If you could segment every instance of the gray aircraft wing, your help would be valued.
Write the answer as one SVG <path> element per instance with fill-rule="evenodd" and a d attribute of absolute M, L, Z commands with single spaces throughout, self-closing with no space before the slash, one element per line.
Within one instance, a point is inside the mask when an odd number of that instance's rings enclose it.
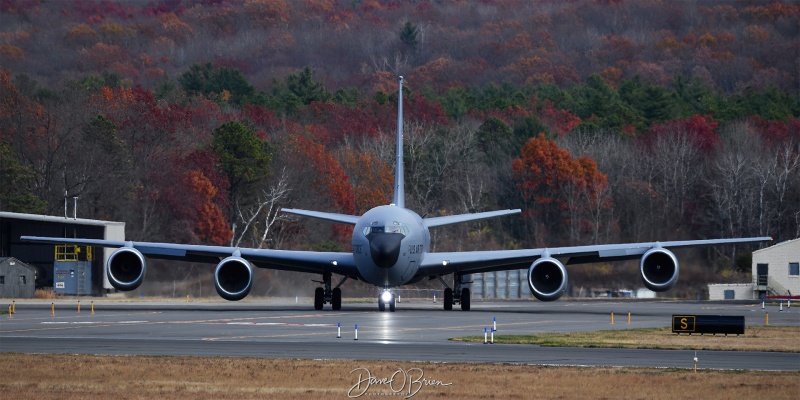
<path fill-rule="evenodd" d="M 297 209 L 292 209 L 282 208 L 280 211 L 284 213 L 299 215 L 304 216 L 340 223 L 351 225 L 356 225 L 360 217 L 351 215 L 334 213 L 323 212 Z"/>
<path fill-rule="evenodd" d="M 57 244 L 74 244 L 78 245 L 117 248 L 124 247 L 134 248 L 149 258 L 210 263 L 216 263 L 233 254 L 238 250 L 243 258 L 247 260 L 257 267 L 282 270 L 315 273 L 329 272 L 354 278 L 359 277 L 352 253 L 346 252 L 324 252 L 239 248 L 231 247 L 142 242 L 115 241 L 94 239 L 79 239 L 44 237 L 22 236 L 21 240 L 31 242 Z"/>
<path fill-rule="evenodd" d="M 492 218 L 507 215 L 520 213 L 521 209 L 515 209 L 511 210 L 503 210 L 477 213 L 446 216 L 426 218 L 422 220 L 428 228 L 436 227 L 460 223 L 479 220 Z"/>
<path fill-rule="evenodd" d="M 536 260 L 545 255 L 558 259 L 569 259 L 565 264 L 576 264 L 637 259 L 644 255 L 649 250 L 655 248 L 674 249 L 696 247 L 704 247 L 731 244 L 754 243 L 772 241 L 770 237 L 723 239 L 659 242 L 619 244 L 581 246 L 537 249 L 485 251 L 461 252 L 438 252 L 425 254 L 417 274 L 419 276 L 431 276 L 448 274 L 453 272 L 464 273 L 476 273 L 520 269 L 527 268 Z"/>

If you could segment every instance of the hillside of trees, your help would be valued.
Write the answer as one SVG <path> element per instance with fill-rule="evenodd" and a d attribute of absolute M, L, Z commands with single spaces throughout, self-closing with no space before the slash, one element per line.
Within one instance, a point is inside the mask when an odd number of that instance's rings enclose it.
<path fill-rule="evenodd" d="M 391 200 L 398 75 L 405 76 L 405 148 L 407 207 L 428 216 L 521 207 L 522 215 L 433 231 L 433 251 L 517 248 L 618 242 L 771 235 L 777 241 L 800 237 L 800 7 L 793 2 L 743 1 L 416 1 L 252 0 L 72 1 L 0 0 L 0 210 L 58 215 L 63 212 L 64 198 L 78 197 L 78 217 L 125 221 L 128 239 L 286 249 L 349 250 L 348 228 L 279 214 L 278 208 L 289 207 L 357 214 Z M 750 247 L 725 247 L 683 254 L 681 281 L 672 296 L 693 295 L 705 282 L 748 279 Z M 572 285 L 637 286 L 637 272 L 632 266 L 571 268 Z M 261 270 L 255 294 L 296 294 L 279 291 L 288 282 L 301 288 L 309 277 Z M 148 277 L 171 281 L 209 272 L 207 267 L 171 265 Z"/>

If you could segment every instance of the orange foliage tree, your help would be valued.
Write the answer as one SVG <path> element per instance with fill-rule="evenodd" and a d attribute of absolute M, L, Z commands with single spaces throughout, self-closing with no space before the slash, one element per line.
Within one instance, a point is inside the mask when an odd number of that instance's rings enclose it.
<path fill-rule="evenodd" d="M 376 206 L 387 204 L 391 197 L 394 176 L 392 168 L 372 153 L 360 152 L 346 147 L 342 152 L 342 165 L 349 175 L 350 183 L 352 184 L 355 197 L 355 208 L 357 213 L 361 214 Z"/>
<path fill-rule="evenodd" d="M 336 211 L 347 214 L 354 214 L 356 209 L 355 196 L 347 174 L 342 166 L 323 145 L 303 136 L 292 136 L 290 140 L 290 144 L 295 154 L 307 164 L 316 174 L 312 184 L 315 190 L 331 200 Z M 344 242 L 348 239 L 352 230 L 351 226 L 335 225 L 334 231 L 338 239 Z"/>
<path fill-rule="evenodd" d="M 550 233 L 562 226 L 570 227 L 571 239 L 579 238 L 579 233 L 597 228 L 591 221 L 593 213 L 597 207 L 604 208 L 611 206 L 608 202 L 599 201 L 607 186 L 607 177 L 598 170 L 595 160 L 585 156 L 575 160 L 567 150 L 559 148 L 555 142 L 546 138 L 543 133 L 526 141 L 521 151 L 520 156 L 511 163 L 517 187 L 521 190 L 524 199 L 528 205 L 523 214 L 535 223 L 544 224 Z"/>
<path fill-rule="evenodd" d="M 246 13 L 257 24 L 265 26 L 274 26 L 280 24 L 284 24 L 288 21 L 290 9 L 287 3 L 283 0 L 247 0 L 244 5 Z"/>
<path fill-rule="evenodd" d="M 202 241 L 222 245 L 230 242 L 232 234 L 226 218 L 222 210 L 214 201 L 215 197 L 217 196 L 218 190 L 212 183 L 201 171 L 193 170 L 184 175 L 184 183 L 190 190 L 192 198 L 186 199 L 191 205 L 191 217 L 193 221 L 193 233 Z"/>

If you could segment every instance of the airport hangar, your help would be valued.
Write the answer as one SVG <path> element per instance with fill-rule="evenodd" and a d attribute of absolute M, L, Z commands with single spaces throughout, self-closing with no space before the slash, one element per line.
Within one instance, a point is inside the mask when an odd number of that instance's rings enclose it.
<path fill-rule="evenodd" d="M 779 243 L 773 246 L 752 252 L 752 281 L 748 283 L 718 284 L 709 284 L 709 300 L 751 300 L 772 298 L 777 299 L 781 298 L 786 299 L 790 297 L 794 299 L 800 299 L 800 238 Z"/>
<path fill-rule="evenodd" d="M 19 241 L 22 235 L 60 237 L 76 237 L 112 240 L 125 240 L 125 223 L 109 221 L 5 212 L 0 212 L 0 258 L 13 257 L 36 269 L 35 285 L 37 289 L 53 289 L 56 293 L 72 295 L 102 295 L 113 289 L 107 279 L 104 264 L 114 250 L 109 248 L 97 249 L 91 247 L 73 246 L 57 246 L 24 242 Z"/>

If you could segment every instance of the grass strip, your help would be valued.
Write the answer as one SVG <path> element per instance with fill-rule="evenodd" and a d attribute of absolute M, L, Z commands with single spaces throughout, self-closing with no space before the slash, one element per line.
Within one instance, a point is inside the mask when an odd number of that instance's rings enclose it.
<path fill-rule="evenodd" d="M 557 333 L 543 333 L 527 335 L 504 335 L 495 333 L 494 338 L 495 343 L 510 344 L 528 344 L 551 347 L 612 348 L 703 350 L 769 351 L 774 352 L 800 352 L 800 327 L 756 326 L 747 326 L 744 335 L 693 335 L 672 333 L 670 327 L 658 328 L 647 328 L 585 332 Z M 455 341 L 483 342 L 483 335 L 450 338 Z"/>

